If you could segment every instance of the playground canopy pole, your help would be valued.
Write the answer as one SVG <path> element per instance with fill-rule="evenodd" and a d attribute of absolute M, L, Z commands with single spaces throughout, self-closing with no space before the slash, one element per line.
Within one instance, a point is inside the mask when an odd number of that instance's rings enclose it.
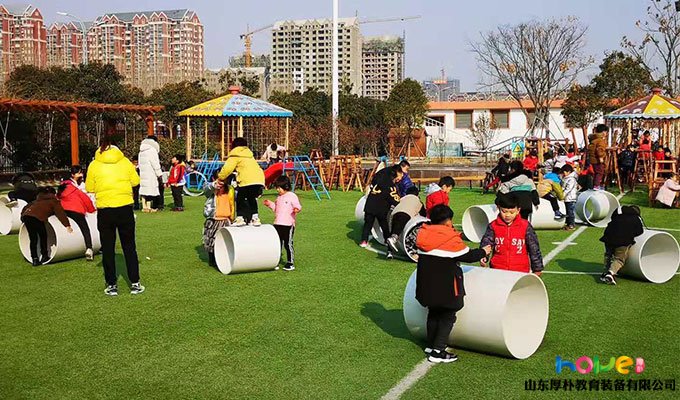
<path fill-rule="evenodd" d="M 70 115 L 70 123 L 71 145 L 71 151 L 72 165 L 80 165 L 79 156 L 79 143 L 78 120 L 78 113 L 73 111 Z"/>
<path fill-rule="evenodd" d="M 221 122 L 221 160 L 224 160 L 225 152 L 225 129 L 224 120 L 222 117 Z"/>
<path fill-rule="evenodd" d="M 243 137 L 243 117 L 240 116 L 238 120 L 238 137 Z"/>
<path fill-rule="evenodd" d="M 152 114 L 148 114 L 145 120 L 146 120 L 147 130 L 147 134 L 149 137 L 154 136 L 154 118 Z"/>
<path fill-rule="evenodd" d="M 288 118 L 286 118 L 285 123 L 285 147 L 287 151 L 289 148 L 289 123 L 290 119 Z"/>
<path fill-rule="evenodd" d="M 192 149 L 192 134 L 190 124 L 190 117 L 186 117 L 186 127 L 187 125 L 186 134 L 186 159 L 189 160 L 191 159 Z"/>
<path fill-rule="evenodd" d="M 206 119 L 204 119 L 204 151 L 207 155 L 208 134 L 208 120 Z"/>

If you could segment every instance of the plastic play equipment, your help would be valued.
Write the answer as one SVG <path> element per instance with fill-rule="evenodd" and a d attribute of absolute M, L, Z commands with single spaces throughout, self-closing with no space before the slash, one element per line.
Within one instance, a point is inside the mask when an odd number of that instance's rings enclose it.
<path fill-rule="evenodd" d="M 407 257 L 417 263 L 417 253 L 416 240 L 418 232 L 423 224 L 430 221 L 429 219 L 418 215 L 409 220 L 409 221 L 405 226 L 397 242 L 397 248 L 399 253 Z"/>
<path fill-rule="evenodd" d="M 27 204 L 24 200 L 17 200 L 15 205 L 12 207 L 6 207 L 6 205 L 12 201 L 6 196 L 2 196 L 0 199 L 0 235 L 9 235 L 18 233 L 22 225 L 21 218 L 21 212 Z"/>
<path fill-rule="evenodd" d="M 619 272 L 622 275 L 659 284 L 669 281 L 678 271 L 680 264 L 680 246 L 674 237 L 666 232 L 645 229 L 643 234 L 635 238 L 635 244 L 630 248 L 628 257 L 624 266 Z"/>
<path fill-rule="evenodd" d="M 270 166 L 264 170 L 265 180 L 265 186 L 268 187 L 283 173 L 284 167 L 284 162 L 278 162 L 280 163 L 275 163 Z M 293 168 L 293 162 L 289 162 L 285 164 L 285 168 Z"/>
<path fill-rule="evenodd" d="M 457 319 L 448 342 L 456 347 L 520 359 L 527 359 L 536 351 L 542 342 L 547 328 L 549 312 L 549 304 L 547 292 L 541 278 L 531 274 L 477 267 L 463 266 L 466 294 L 464 307 L 457 315 Z M 410 333 L 423 340 L 426 336 L 427 309 L 421 306 L 415 297 L 416 281 L 416 272 L 414 271 L 407 284 L 404 295 L 403 308 L 405 321 Z"/>
<path fill-rule="evenodd" d="M 69 234 L 66 229 L 55 216 L 51 216 L 48 220 L 47 225 L 47 233 L 48 249 L 50 254 L 49 259 L 49 263 L 78 258 L 83 257 L 86 249 L 82 233 L 76 223 L 72 219 L 70 222 L 73 232 Z M 86 214 L 86 220 L 88 224 L 92 238 L 93 250 L 96 254 L 100 251 L 101 247 L 99 232 L 97 228 L 97 218 L 96 214 Z M 19 244 L 22 254 L 27 261 L 31 262 L 30 243 L 28 232 L 23 224 L 19 233 Z"/>
<path fill-rule="evenodd" d="M 477 243 L 481 242 L 483 236 L 489 223 L 496 219 L 498 214 L 497 207 L 493 204 L 472 206 L 464 212 L 462 220 L 462 228 L 466 238 L 471 241 Z M 530 220 L 534 229 L 541 230 L 557 230 L 564 227 L 565 219 L 555 220 L 553 211 L 550 202 L 544 199 L 540 199 L 540 203 L 538 207 L 534 209 Z M 559 202 L 560 211 L 566 215 L 566 209 L 563 202 Z"/>
<path fill-rule="evenodd" d="M 278 265 L 281 254 L 281 246 L 279 237 L 273 225 L 262 225 L 258 227 L 251 226 L 229 227 L 222 228 L 218 231 L 215 240 L 215 259 L 219 270 L 224 274 L 272 270 Z"/>
<path fill-rule="evenodd" d="M 208 159 L 208 154 L 204 153 L 201 158 L 201 160 L 196 162 L 195 169 L 191 172 L 185 174 L 185 184 L 183 190 L 186 195 L 194 197 L 201 196 L 204 194 L 203 187 L 208 183 L 211 178 L 214 171 L 221 169 L 224 164 L 220 159 L 220 155 L 216 152 L 211 160 Z"/>
<path fill-rule="evenodd" d="M 618 199 L 612 194 L 606 191 L 600 190 L 589 190 L 579 193 L 576 204 L 575 211 L 577 219 L 582 223 L 597 227 L 606 227 L 611 220 L 611 216 L 616 209 L 620 207 Z"/>

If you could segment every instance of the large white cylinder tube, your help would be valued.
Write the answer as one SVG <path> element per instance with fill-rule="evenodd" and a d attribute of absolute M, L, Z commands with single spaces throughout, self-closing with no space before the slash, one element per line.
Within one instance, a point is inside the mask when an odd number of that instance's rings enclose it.
<path fill-rule="evenodd" d="M 416 240 L 418 232 L 424 223 L 429 222 L 429 219 L 418 215 L 411 218 L 404 228 L 397 242 L 397 248 L 400 254 L 402 254 L 415 262 L 417 261 L 417 253 Z"/>
<path fill-rule="evenodd" d="M 455 347 L 520 359 L 526 359 L 536 351 L 542 342 L 547 328 L 549 312 L 549 304 L 547 292 L 541 279 L 532 274 L 478 267 L 464 266 L 465 306 L 457 314 L 457 319 L 448 342 Z M 407 284 L 404 295 L 403 308 L 405 321 L 410 333 L 421 339 L 426 337 L 427 309 L 421 306 L 415 297 L 416 287 L 416 272 L 414 271 Z"/>
<path fill-rule="evenodd" d="M 611 216 L 616 209 L 621 206 L 615 195 L 603 190 L 588 190 L 583 192 L 579 193 L 576 204 L 575 211 L 577 220 L 582 223 L 597 227 L 606 227 L 611 220 Z"/>
<path fill-rule="evenodd" d="M 630 248 L 626 262 L 624 266 L 619 272 L 620 274 L 641 280 L 645 280 L 654 283 L 664 283 L 670 280 L 678 271 L 680 264 L 680 247 L 677 241 L 673 236 L 666 232 L 651 230 L 645 230 L 642 235 L 635 238 L 635 244 Z"/>
<path fill-rule="evenodd" d="M 0 235 L 9 235 L 18 233 L 21 227 L 21 212 L 27 204 L 24 200 L 17 200 L 15 205 L 12 207 L 6 207 L 6 205 L 12 201 L 6 196 L 0 196 Z"/>
<path fill-rule="evenodd" d="M 364 221 L 364 209 L 367 198 L 367 194 L 366 196 L 362 196 L 357 203 L 355 207 L 355 219 L 359 222 L 363 223 Z"/>
<path fill-rule="evenodd" d="M 225 227 L 219 230 L 216 235 L 214 245 L 215 258 L 218 269 L 224 274 L 273 270 L 278 265 L 281 255 L 281 246 L 279 236 L 273 225 L 262 225 L 257 227 L 253 226 Z"/>
<path fill-rule="evenodd" d="M 498 208 L 493 204 L 489 204 L 487 205 L 479 205 L 468 207 L 465 211 L 462 218 L 462 227 L 463 233 L 468 240 L 478 244 L 481 240 L 487 228 L 488 224 L 498 217 Z"/>
<path fill-rule="evenodd" d="M 538 207 L 534 207 L 530 219 L 532 227 L 536 230 L 555 230 L 562 229 L 565 225 L 565 217 L 557 220 L 554 218 L 555 214 L 549 201 L 545 199 L 541 198 Z M 559 209 L 562 214 L 566 215 L 566 207 L 562 201 L 558 201 Z"/>
<path fill-rule="evenodd" d="M 46 225 L 49 256 L 49 263 L 78 258 L 83 257 L 86 249 L 84 239 L 81 231 L 78 225 L 73 220 L 69 219 L 73 232 L 69 234 L 66 229 L 57 218 L 56 216 L 51 216 L 48 220 Z M 94 253 L 100 252 L 101 244 L 98 228 L 97 230 L 97 216 L 95 212 L 94 214 L 86 214 L 86 220 L 88 224 L 92 240 L 93 249 Z M 30 262 L 31 261 L 30 246 L 30 239 L 25 225 L 22 225 L 19 234 L 19 241 L 20 249 L 25 259 Z"/>

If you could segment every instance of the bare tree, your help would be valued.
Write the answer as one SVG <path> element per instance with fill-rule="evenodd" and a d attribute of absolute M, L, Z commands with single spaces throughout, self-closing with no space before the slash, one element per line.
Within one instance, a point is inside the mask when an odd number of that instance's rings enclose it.
<path fill-rule="evenodd" d="M 499 84 L 515 99 L 525 115 L 529 118 L 528 109 L 534 109 L 535 117 L 530 123 L 531 133 L 546 127 L 545 123 L 549 118 L 550 103 L 565 93 L 575 82 L 580 73 L 595 61 L 590 57 L 583 55 L 587 29 L 574 16 L 563 19 L 553 19 L 545 21 L 532 21 L 512 26 L 501 26 L 493 31 L 482 33 L 480 42 L 470 44 L 471 50 L 476 56 L 479 68 L 489 80 L 487 87 Z M 534 104 L 528 107 L 521 101 L 526 96 Z"/>
<path fill-rule="evenodd" d="M 680 15 L 676 10 L 674 1 L 668 0 L 650 0 L 645 21 L 637 20 L 636 25 L 644 35 L 642 41 L 637 44 L 624 35 L 621 45 L 636 58 L 640 59 L 648 70 L 657 72 L 655 78 L 662 82 L 669 96 L 674 97 L 680 93 Z M 657 66 L 662 67 L 660 72 Z"/>
<path fill-rule="evenodd" d="M 494 126 L 493 122 L 487 113 L 480 113 L 476 119 L 471 130 L 466 133 L 466 135 L 480 151 L 485 151 L 490 147 L 497 133 L 497 131 Z"/>

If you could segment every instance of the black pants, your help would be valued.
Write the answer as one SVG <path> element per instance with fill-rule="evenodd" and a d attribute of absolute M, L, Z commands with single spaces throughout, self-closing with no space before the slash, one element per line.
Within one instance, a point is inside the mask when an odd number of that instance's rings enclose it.
<path fill-rule="evenodd" d="M 92 242 L 91 233 L 84 214 L 82 214 L 72 211 L 66 211 L 66 215 L 76 223 L 82 232 L 86 248 L 87 249 L 92 249 Z"/>
<path fill-rule="evenodd" d="M 389 231 L 390 232 L 387 218 L 387 214 L 377 215 L 365 212 L 364 217 L 364 225 L 361 240 L 363 241 L 367 241 L 372 228 L 376 220 L 377 220 L 379 224 L 384 238 L 387 239 Z"/>
<path fill-rule="evenodd" d="M 549 201 L 554 212 L 558 212 L 559 210 L 559 205 L 557 197 L 550 193 L 549 193 L 542 197 L 545 199 Z"/>
<path fill-rule="evenodd" d="M 406 224 L 410 221 L 411 217 L 409 214 L 402 212 L 397 212 L 392 216 L 391 227 L 391 234 L 399 236 L 403 231 Z"/>
<path fill-rule="evenodd" d="M 531 215 L 533 211 L 533 208 L 520 208 L 520 215 L 523 219 L 528 220 L 529 220 Z"/>
<path fill-rule="evenodd" d="M 448 308 L 430 307 L 428 308 L 427 325 L 427 337 L 428 345 L 437 350 L 443 350 L 447 347 L 448 339 L 456 319 L 456 310 Z"/>
<path fill-rule="evenodd" d="M 109 285 L 115 285 L 117 280 L 115 257 L 116 230 L 120 238 L 121 244 L 124 255 L 127 268 L 128 277 L 131 283 L 138 283 L 140 279 L 139 276 L 139 264 L 135 241 L 135 221 L 132 205 L 115 208 L 102 208 L 98 210 L 98 228 L 101 240 L 104 270 L 106 283 Z"/>
<path fill-rule="evenodd" d="M 140 202 L 140 194 L 139 196 L 140 186 L 138 185 L 133 187 L 133 192 L 134 208 L 135 210 L 139 210 L 141 209 Z"/>
<path fill-rule="evenodd" d="M 47 237 L 46 224 L 35 217 L 29 216 L 23 216 L 21 221 L 25 224 L 30 240 L 30 251 L 32 259 L 39 259 L 43 257 L 47 258 L 49 255 L 47 247 Z M 40 247 L 40 253 L 38 253 L 38 244 Z"/>
<path fill-rule="evenodd" d="M 156 196 L 153 202 L 152 208 L 160 210 L 164 209 L 165 201 L 164 197 L 165 185 L 159 180 L 159 196 Z"/>
<path fill-rule="evenodd" d="M 183 202 L 183 186 L 171 186 L 172 195 L 174 203 L 174 207 L 177 208 L 182 208 L 184 207 Z"/>
<path fill-rule="evenodd" d="M 236 215 L 244 218 L 245 222 L 249 223 L 252 218 L 253 214 L 258 214 L 258 207 L 257 198 L 262 195 L 264 187 L 263 185 L 251 185 L 238 188 L 236 196 Z"/>
<path fill-rule="evenodd" d="M 287 265 L 294 265 L 294 252 L 293 241 L 295 226 L 273 225 L 278 234 L 283 247 L 285 249 L 287 257 Z"/>

